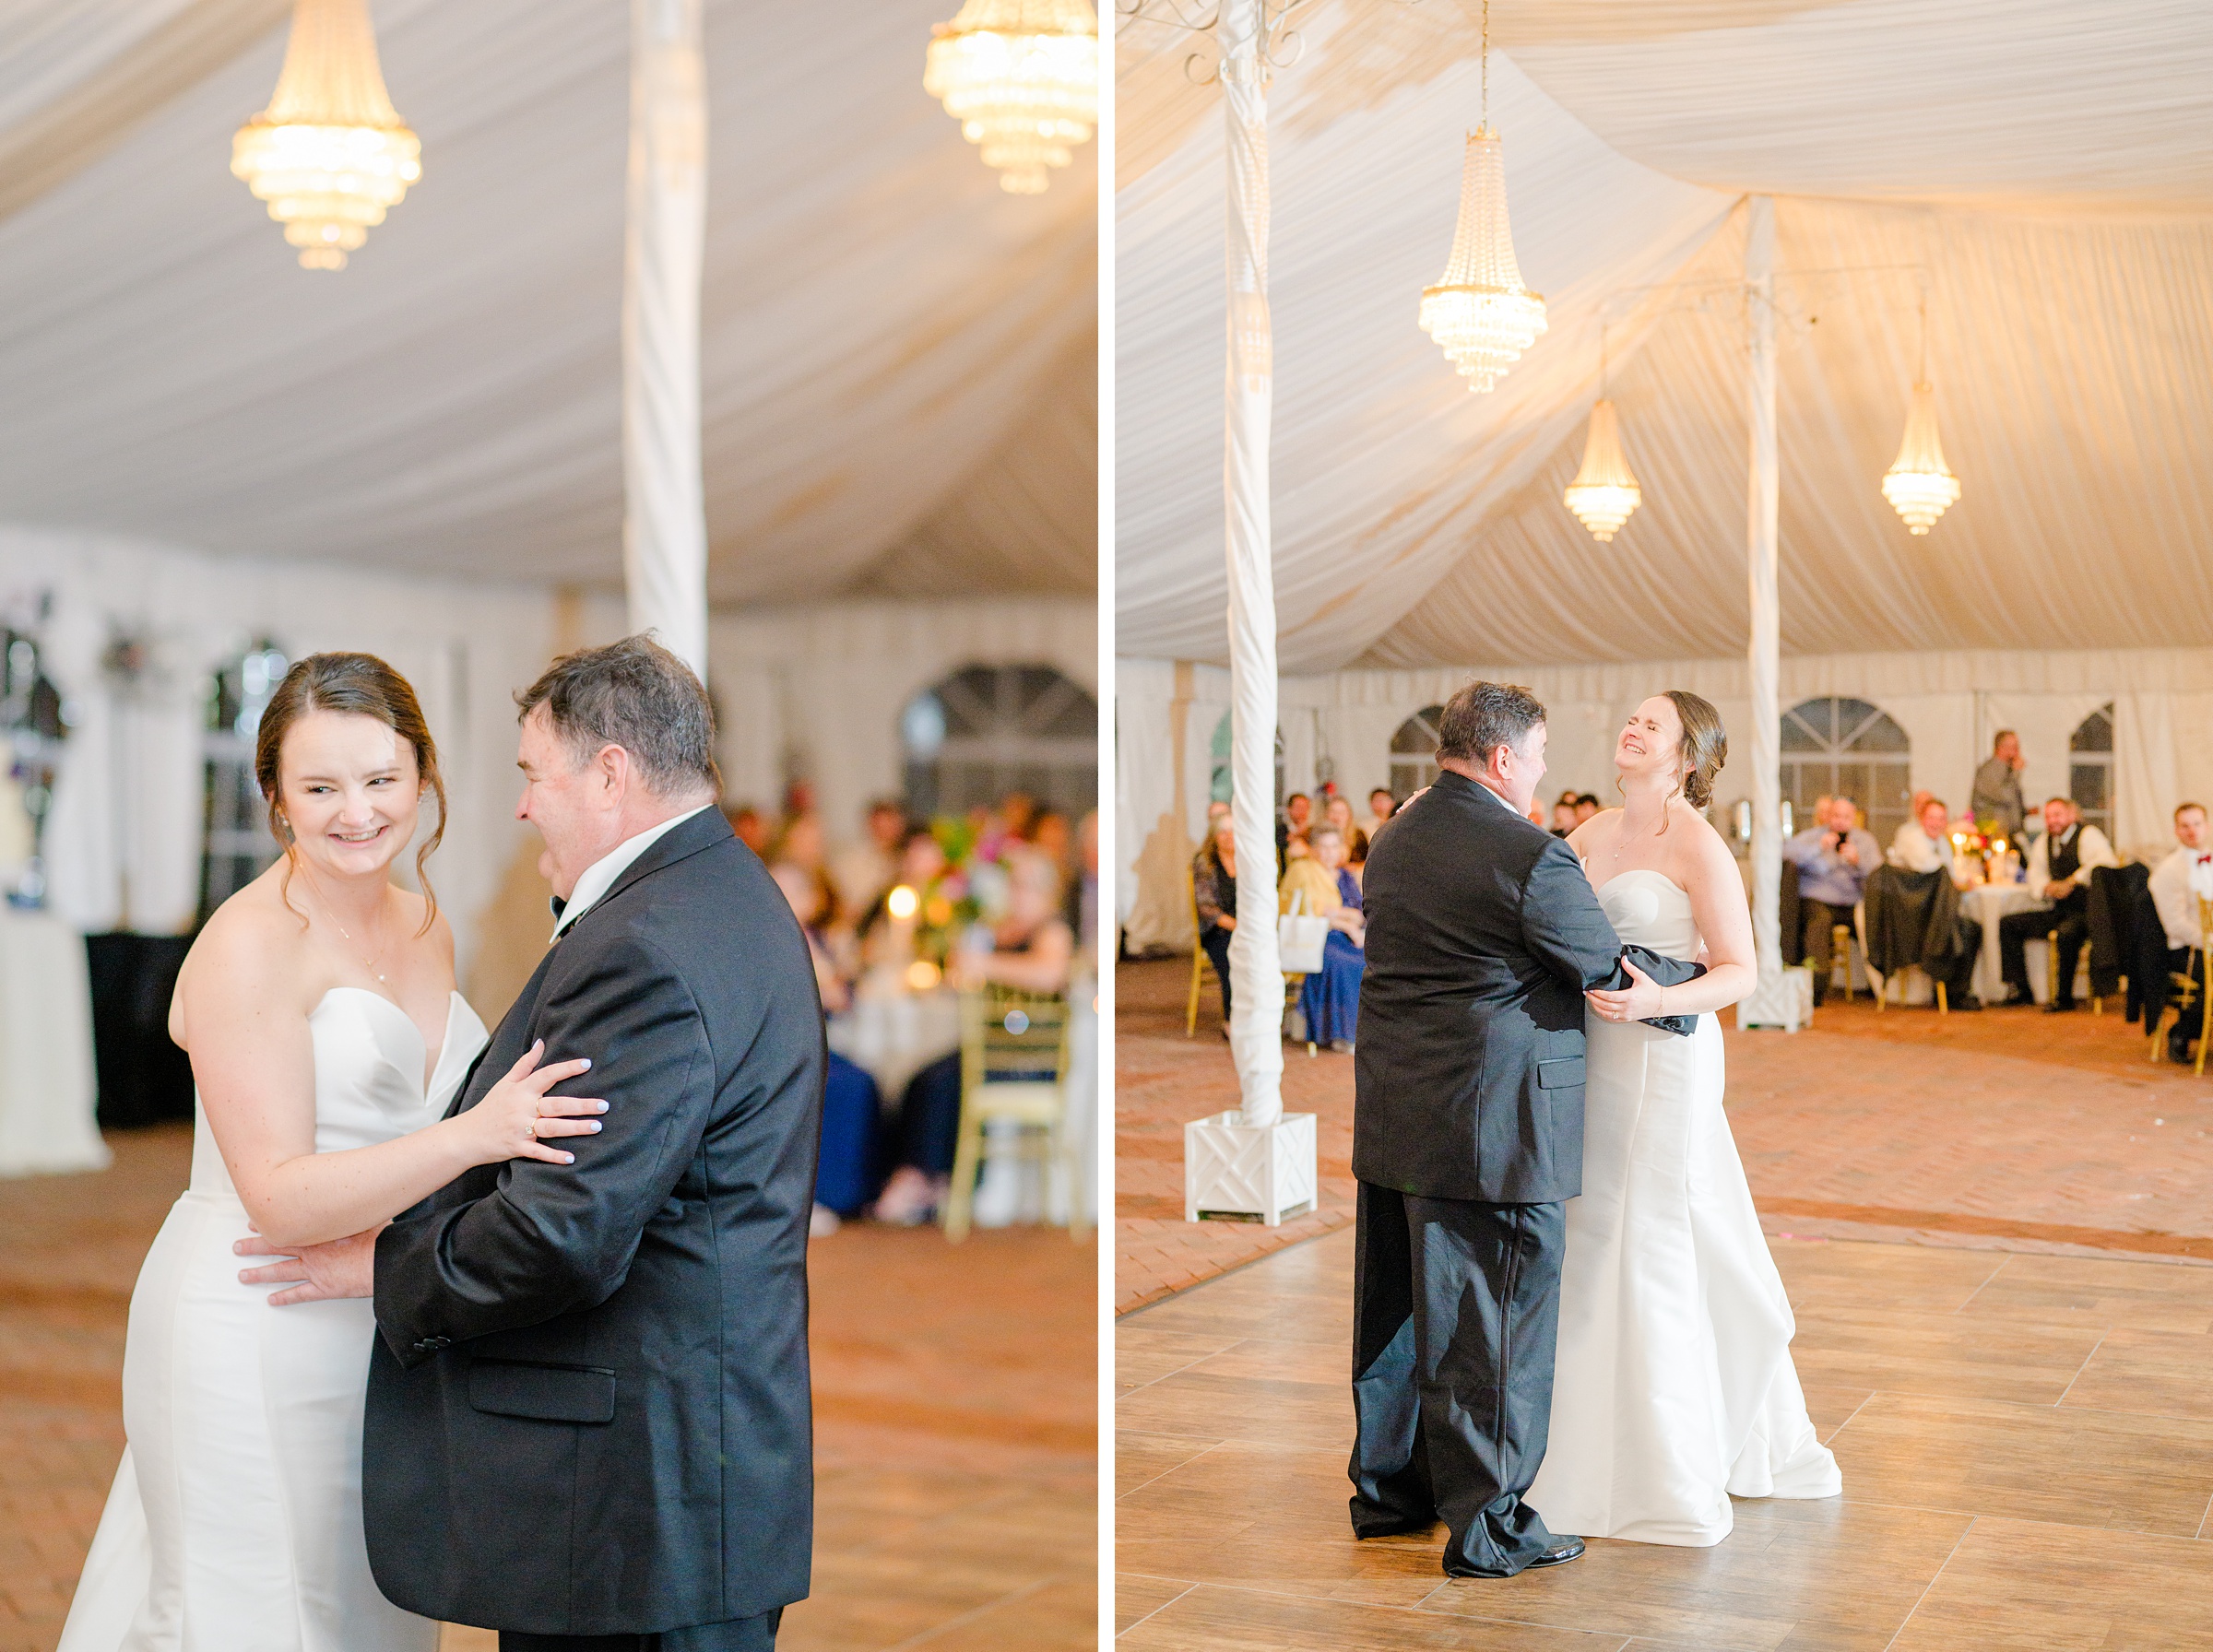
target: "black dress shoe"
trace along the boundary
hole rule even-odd
[[[1948,1008],[1955,1011],[1979,1011],[1984,1008],[1983,1001],[1974,995],[1968,994],[1948,1001]]]
[[[2043,1007],[2044,1012],[2048,1014],[2066,1013],[2075,1011],[2077,1007],[2073,999],[2053,1000]]]
[[[1444,1558],[1443,1570],[1449,1575],[1458,1577],[1487,1577],[1496,1578],[1518,1575],[1518,1571],[1561,1565],[1580,1557],[1585,1552],[1585,1544],[1580,1537],[1555,1537],[1548,1547],[1515,1573],[1485,1572],[1462,1565],[1456,1565],[1450,1552]]]

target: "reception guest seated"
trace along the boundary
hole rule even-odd
[[[2207,814],[2203,805],[2187,802],[2177,808],[2172,821],[2179,846],[2164,858],[2150,875],[2149,891],[2160,916],[2168,949],[2167,968],[2174,974],[2190,974],[2204,988],[2199,898],[2213,898],[2213,839],[2209,839]],[[2195,1032],[2202,1024],[2202,1011],[2183,1013],[2170,1035],[2168,1054],[2177,1063],[2189,1063]]]
[[[2100,828],[2082,825],[2073,801],[2056,796],[2046,802],[2042,810],[2045,832],[2030,847],[2027,859],[2027,887],[2052,905],[2049,910],[2011,913],[1999,921],[1999,937],[2003,975],[2012,993],[2010,1003],[2026,1004],[2034,1000],[2026,965],[2025,942],[2057,931],[2057,988],[2046,1012],[2065,1012],[2075,1009],[2074,983],[2080,952],[2089,934],[2089,876],[2097,867],[2118,867],[2118,858]]]
[[[838,851],[830,868],[843,909],[851,914],[866,913],[897,878],[900,853],[908,830],[904,808],[897,801],[880,799],[868,806],[863,839]]]
[[[1360,823],[1361,830],[1371,844],[1378,830],[1395,811],[1397,805],[1394,795],[1387,788],[1379,787],[1371,791],[1368,796],[1370,815]]]
[[[1217,805],[1224,812],[1213,820],[1213,838],[1194,858],[1192,871],[1200,944],[1215,970],[1220,989],[1225,1036],[1231,1006],[1229,950],[1237,921],[1237,865],[1233,823],[1226,805]]]
[[[947,978],[964,991],[995,984],[1042,995],[1066,992],[1074,962],[1075,938],[1060,914],[1060,873],[1045,856],[1024,851],[1010,859],[1006,913],[990,931],[987,949],[961,948],[948,961]],[[886,1181],[875,1209],[878,1219],[908,1226],[929,1219],[949,1185],[956,1150],[962,1096],[962,1058],[957,1051],[921,1068],[907,1086],[900,1121],[900,1162]]]
[[[751,805],[725,806],[723,811],[736,836],[757,856],[767,858],[772,834],[769,823],[758,808]]]
[[[1369,845],[1369,837],[1354,824],[1350,801],[1340,796],[1331,796],[1325,808],[1324,818],[1326,822],[1339,832],[1345,848],[1345,867],[1356,880],[1360,875],[1359,868],[1364,865]]]
[[[1948,806],[1930,794],[1917,794],[1913,817],[1899,827],[1886,857],[1891,865],[1906,871],[1925,872],[1942,869],[1953,875],[1955,882],[1962,881],[1952,838]]]
[[[1583,793],[1577,796],[1574,803],[1574,824],[1580,826],[1601,811],[1603,806],[1599,797],[1594,794]]]
[[[1308,836],[1313,815],[1311,799],[1305,793],[1292,793],[1286,801],[1277,826],[1277,843],[1279,867],[1309,854]]]
[[[1993,755],[1975,771],[1969,812],[1977,822],[1996,821],[1996,832],[2011,844],[2018,845],[2026,815],[2019,777],[2025,764],[2017,733],[2006,729],[1994,737]]]
[[[1564,838],[1569,835],[1579,822],[1577,808],[1580,795],[1572,789],[1561,793],[1552,807],[1549,831],[1553,836]]]
[[[1917,873],[1945,871],[1958,886],[1964,883],[1951,835],[1947,804],[1930,794],[1918,794],[1917,818],[1900,826],[1887,857],[1890,865],[1901,870]],[[1940,977],[1946,986],[1948,1008],[1978,1010],[1982,1005],[1968,988],[1983,938],[1982,926],[1964,915],[1957,920],[1959,952],[1958,963]]]
[[[828,1053],[811,1232],[818,1236],[836,1231],[841,1219],[859,1213],[874,1194],[880,1096],[874,1078],[846,1057],[834,1051]],[[788,902],[807,940],[825,1017],[841,1013],[851,1005],[851,985],[836,963],[824,927],[831,907],[821,875],[794,862],[783,861],[772,867],[772,876]]]
[[[1365,926],[1360,886],[1345,867],[1345,845],[1340,830],[1325,823],[1310,832],[1311,856],[1287,868],[1279,890],[1279,911],[1288,911],[1295,896],[1304,896],[1302,911],[1326,917],[1330,922],[1321,972],[1305,975],[1299,998],[1309,1041],[1344,1054],[1354,1051],[1360,988],[1365,966]]]
[[[895,887],[910,888],[924,903],[943,882],[952,869],[942,845],[929,826],[916,825],[909,827],[900,851]],[[858,926],[862,955],[871,963],[906,962],[890,955],[886,945],[895,926],[887,890],[880,894],[862,916]]]
[[[1799,921],[1804,938],[1804,954],[1814,965],[1814,996],[1817,1006],[1824,1001],[1833,963],[1832,938],[1835,926],[1851,926],[1868,876],[1881,861],[1881,850],[1873,835],[1858,825],[1858,811],[1851,797],[1828,798],[1825,819],[1788,840],[1782,854],[1798,867]]]

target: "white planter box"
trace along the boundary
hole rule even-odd
[[[1318,1186],[1318,1154],[1315,1114],[1285,1114],[1272,1127],[1246,1127],[1233,1110],[1186,1124],[1186,1220],[1196,1221],[1211,1216],[1256,1219],[1271,1226],[1315,1209]]]

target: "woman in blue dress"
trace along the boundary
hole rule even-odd
[[[1299,997],[1308,1041],[1347,1054],[1355,1047],[1359,993],[1365,964],[1365,927],[1360,883],[1346,867],[1347,847],[1341,829],[1326,824],[1313,828],[1308,834],[1309,856],[1290,863],[1282,883],[1280,906],[1288,911],[1294,895],[1303,895],[1302,911],[1326,917],[1330,922],[1321,972],[1305,976]]]

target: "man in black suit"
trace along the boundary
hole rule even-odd
[[[1549,1420],[1566,1200],[1581,1191],[1585,990],[1624,984],[1623,950],[1571,848],[1525,817],[1544,769],[1544,709],[1525,689],[1476,681],[1454,695],[1439,718],[1439,781],[1397,814],[1371,848],[1364,885],[1367,957],[1361,997],[1353,1167],[1358,1185],[1354,1379],[1357,1435],[1351,1463],[1353,1528],[1361,1538],[1422,1528],[1441,1516],[1450,1531],[1443,1569],[1453,1575],[1505,1576],[1578,1557],[1581,1540],[1552,1534],[1522,1497],[1544,1458]],[[1635,948],[1637,972],[1673,985],[1698,969]]]
[[[523,815],[546,839],[540,866],[558,894],[555,941],[461,1090],[455,1111],[469,1108],[538,1040],[558,1058],[590,1057],[589,1092],[609,1103],[601,1134],[576,1139],[570,1166],[522,1159],[473,1170],[377,1233],[310,1249],[302,1268],[323,1295],[373,1295],[380,1334],[369,1375],[362,1493],[372,1569],[383,1592],[409,1611],[500,1630],[503,1652],[751,1652],[773,1646],[782,1608],[809,1592],[812,1483],[805,1260],[826,1056],[811,962],[787,902],[716,809],[712,711],[693,673],[646,637],[563,657],[522,695]]]

